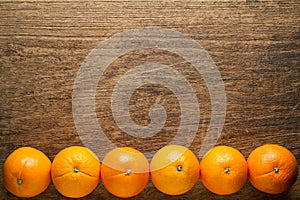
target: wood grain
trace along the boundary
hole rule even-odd
[[[43,151],[52,159],[63,148],[72,145],[83,145],[76,130],[72,114],[72,98],[73,86],[78,70],[90,51],[103,41],[117,33],[127,30],[146,27],[156,27],[167,28],[182,32],[198,42],[211,56],[219,70],[225,85],[227,100],[226,118],[221,137],[216,144],[229,145],[240,150],[246,158],[254,148],[266,143],[276,143],[284,146],[293,152],[300,164],[300,79],[299,45],[300,37],[300,2],[296,0],[286,1],[214,1],[195,0],[187,1],[182,0],[176,1],[71,1],[5,1],[1,0],[0,5],[0,134],[0,163],[1,171],[5,159],[13,150],[21,146],[33,146]],[[167,144],[175,135],[180,121],[180,109],[179,102],[171,91],[158,85],[143,86],[136,91],[132,97],[130,106],[131,116],[136,123],[146,126],[149,122],[148,110],[154,102],[162,103],[168,113],[168,119],[163,130],[152,138],[144,140],[130,137],[121,131],[115,123],[109,107],[112,87],[128,69],[146,61],[160,62],[173,67],[185,75],[197,94],[201,111],[200,127],[190,148],[197,154],[209,123],[211,112],[210,96],[204,80],[186,63],[178,56],[158,50],[132,52],[118,58],[105,73],[97,86],[96,105],[97,119],[108,138],[119,146],[130,145],[144,152],[162,147]],[[300,199],[300,181],[299,177],[290,191],[280,195],[267,195],[256,190],[248,183],[237,193],[226,197],[214,195],[205,189],[200,180],[192,190],[186,194],[176,197],[167,196],[161,193],[149,182],[145,190],[133,199]],[[101,182],[96,190],[84,199],[117,199],[106,191]],[[59,194],[51,183],[46,191],[34,199],[66,199]],[[18,199],[6,191],[3,185],[1,173],[0,190],[0,199]]]

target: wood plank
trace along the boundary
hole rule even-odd
[[[300,2],[296,0],[286,1],[213,1],[198,0],[182,1],[123,1],[119,0],[109,1],[37,1],[28,0],[24,1],[0,1],[0,81],[0,169],[5,159],[14,149],[23,146],[33,146],[43,151],[52,159],[62,149],[71,145],[86,145],[81,140],[76,129],[72,111],[72,99],[74,83],[79,69],[91,50],[117,33],[133,29],[149,27],[167,28],[181,32],[199,43],[209,54],[219,70],[224,83],[227,98],[225,123],[217,145],[229,145],[240,150],[246,158],[254,148],[266,143],[276,143],[284,146],[293,152],[300,164],[300,155],[299,74]],[[132,118],[137,124],[146,125],[151,122],[148,114],[151,105],[156,102],[161,103],[168,113],[168,119],[163,130],[151,138],[143,139],[127,135],[116,125],[110,106],[113,87],[127,71],[142,63],[151,61],[165,64],[177,70],[187,78],[196,93],[200,108],[200,122],[190,122],[201,124],[190,148],[197,156],[211,119],[211,98],[206,82],[192,66],[180,57],[168,52],[159,50],[146,51],[135,51],[119,57],[102,76],[97,87],[95,107],[99,124],[109,139],[118,146],[130,145],[144,152],[156,150],[169,143],[175,136],[180,123],[180,103],[172,92],[166,88],[156,85],[140,87],[132,96],[130,108]],[[194,188],[186,194],[178,197],[172,197],[164,195],[155,189],[150,181],[145,190],[134,199],[217,199],[300,199],[300,184],[299,177],[290,192],[275,196],[262,193],[256,190],[248,182],[240,192],[226,197],[214,195],[205,189],[200,180]],[[106,191],[101,182],[96,190],[84,199],[117,199]],[[64,199],[51,184],[47,191],[33,199]],[[1,177],[0,192],[1,199],[18,199],[7,192],[3,186]]]

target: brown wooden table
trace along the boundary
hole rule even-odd
[[[215,145],[228,145],[240,150],[246,158],[253,149],[268,142],[282,145],[292,151],[300,164],[300,114],[299,110],[300,94],[299,42],[300,38],[300,2],[296,0],[286,1],[256,1],[252,0],[224,1],[185,0],[173,1],[51,1],[1,1],[0,3],[0,93],[0,165],[1,171],[5,159],[13,150],[21,146],[33,146],[44,152],[52,160],[61,149],[71,145],[93,145],[82,141],[74,122],[72,107],[73,88],[79,69],[91,50],[114,35],[129,30],[150,27],[165,28],[185,34],[198,43],[208,52],[220,73],[225,87],[226,97],[226,116],[221,136]],[[134,50],[117,58],[102,75],[96,88],[95,101],[95,111],[101,130],[112,143],[118,146],[132,146],[144,152],[156,150],[169,143],[176,135],[180,122],[180,103],[171,90],[160,85],[150,84],[142,86],[133,93],[130,101],[129,110],[134,122],[144,126],[150,123],[149,110],[151,105],[158,103],[165,107],[167,114],[165,126],[155,136],[148,138],[142,138],[130,136],[120,129],[114,120],[110,106],[113,87],[127,71],[140,64],[151,61],[164,64],[177,70],[189,81],[199,102],[200,110],[200,121],[191,123],[195,124],[199,123],[199,127],[189,147],[197,156],[210,123],[212,112],[212,99],[206,80],[181,57],[167,51],[156,49]],[[171,197],[163,194],[156,190],[150,181],[145,190],[134,199],[300,199],[300,177],[290,191],[280,195],[268,195],[254,189],[249,182],[238,193],[227,196],[214,195],[204,188],[200,180],[190,192],[181,196]],[[106,191],[101,182],[96,190],[84,199],[117,199]],[[33,199],[67,199],[58,194],[52,183],[45,192]],[[19,199],[5,191],[0,174],[0,199]]]

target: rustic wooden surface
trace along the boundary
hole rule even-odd
[[[1,170],[5,159],[13,150],[21,146],[33,146],[45,152],[52,160],[59,150],[71,145],[83,145],[76,131],[72,114],[72,91],[77,72],[88,53],[102,41],[117,33],[127,30],[153,26],[173,29],[188,35],[199,43],[208,51],[221,73],[225,86],[227,98],[227,106],[226,119],[221,137],[216,144],[229,145],[240,150],[246,158],[254,148],[266,143],[276,143],[284,146],[293,152],[300,165],[300,106],[300,64],[299,60],[300,22],[300,4],[299,0],[283,1],[198,1],[194,0],[188,1],[123,1],[119,0],[111,1],[6,1],[0,0],[0,75],[1,79],[0,92],[0,166]],[[120,58],[110,67],[97,88],[96,105],[98,120],[106,134],[118,146],[130,145],[144,152],[152,148],[158,149],[167,143],[176,133],[180,118],[180,107],[174,96],[168,89],[158,86],[145,86],[136,91],[132,98],[130,110],[134,121],[145,126],[149,122],[148,114],[149,106],[155,102],[161,102],[170,113],[164,129],[161,133],[147,141],[138,140],[125,136],[118,129],[108,108],[111,94],[106,92],[122,74],[116,73],[124,65],[134,65],[147,59],[168,64],[181,63],[180,58],[162,51],[134,52]],[[145,190],[133,199],[300,199],[300,181],[299,177],[290,191],[280,195],[268,195],[254,189],[248,182],[240,192],[225,197],[214,195],[204,188],[200,180],[189,193],[176,197],[166,196],[155,189],[150,181]],[[195,139],[190,148],[197,154],[201,146],[201,141],[209,122],[210,110],[209,94],[203,80],[199,75],[193,78],[194,73],[192,68],[181,68],[183,74],[190,76],[201,106],[201,126]],[[117,199],[106,191],[101,183],[96,190],[84,199]],[[59,194],[51,183],[46,191],[34,199],[66,199]],[[0,187],[0,199],[19,199],[5,191],[1,176]]]

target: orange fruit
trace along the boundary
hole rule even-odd
[[[15,195],[19,197],[33,197],[43,192],[48,186],[50,184],[51,178],[50,176],[51,162],[47,156],[42,152],[34,148],[30,147],[22,147],[17,149],[8,156],[4,163],[3,170],[3,181],[4,185],[8,191]]]
[[[234,193],[238,191],[243,187],[247,180],[247,163],[243,155],[237,150],[231,147],[225,146],[216,146],[207,152],[203,157],[200,163],[201,175],[201,180],[203,185],[210,191],[216,194],[223,195],[228,195]]]
[[[296,180],[298,173],[298,167],[296,159],[292,153],[287,149],[281,146],[274,144],[267,144],[257,148],[251,152],[247,160],[248,164],[249,174],[248,176],[251,183],[255,188],[263,192],[273,194],[278,194],[288,190],[293,185]]]
[[[107,153],[104,158],[102,163],[101,172],[101,176],[104,187],[112,194],[118,197],[125,198],[136,196],[138,194],[144,189],[148,182],[149,178],[149,165],[148,161],[144,155],[139,151],[133,148],[129,147],[124,147],[120,148],[116,148]]]
[[[55,157],[52,163],[51,174],[53,183],[56,189],[64,196],[72,198],[79,198],[87,195],[91,193],[95,189],[99,182],[100,176],[100,162],[96,155],[92,151],[85,147],[79,146],[71,146],[60,151]]]
[[[199,178],[199,163],[197,158],[193,152],[187,148],[183,146],[177,145],[169,145],[160,149],[153,157],[150,164],[151,178],[154,185],[158,190],[166,194],[171,195],[180,195],[185,193],[189,191],[195,185]]]

